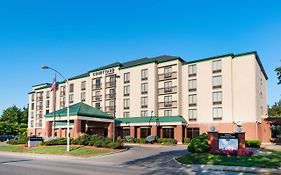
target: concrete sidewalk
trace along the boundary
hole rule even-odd
[[[183,166],[190,169],[191,168],[197,172],[209,170],[216,171],[226,171],[235,172],[248,173],[265,174],[281,174],[281,169],[262,168],[250,167],[231,166],[216,165],[198,164],[183,164],[177,161],[175,157],[174,160],[174,161]]]

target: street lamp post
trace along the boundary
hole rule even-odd
[[[69,112],[70,114],[69,107],[69,95],[68,93],[69,89],[68,91],[69,86],[69,82],[67,78],[64,77],[66,76],[63,76],[60,72],[53,68],[49,67],[45,65],[44,66],[43,64],[42,69],[47,70],[45,69],[49,69],[55,72],[60,75],[64,80],[65,78],[66,84],[66,99],[67,115],[67,152],[71,151],[70,150],[70,127],[69,129],[70,125],[70,117]]]
[[[116,89],[117,83],[117,78],[120,78],[120,76],[116,74],[114,74],[114,99],[113,110],[114,108],[113,113],[113,131],[112,138],[114,142],[115,140],[115,134],[116,136],[115,129],[115,124],[116,110],[116,93],[117,95],[116,91],[117,87]]]

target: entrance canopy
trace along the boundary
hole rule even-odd
[[[113,122],[113,120],[114,120],[112,116],[98,109],[84,103],[81,102],[70,106],[69,109],[70,120],[77,119],[93,121],[108,122]],[[63,108],[54,112],[47,114],[44,116],[46,121],[52,121],[54,118],[55,115],[56,121],[62,121],[67,119],[67,107]]]

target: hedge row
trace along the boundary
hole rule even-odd
[[[261,141],[257,140],[246,140],[245,143],[246,147],[252,147],[259,148],[261,145]]]
[[[12,139],[6,142],[9,144],[12,145],[24,144],[27,144],[27,138],[20,138],[18,139]]]

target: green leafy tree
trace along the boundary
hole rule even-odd
[[[268,111],[268,115],[272,117],[281,117],[281,100],[279,100],[279,101],[274,103],[271,107],[269,107]]]
[[[26,136],[27,129],[28,125],[27,126],[28,118],[28,109],[26,108],[21,109],[15,106],[11,106],[13,107],[9,107],[3,111],[3,113],[0,119],[0,134],[7,134],[18,135],[22,137]]]

